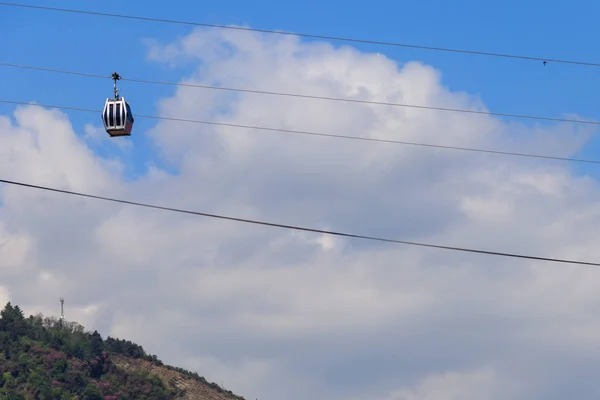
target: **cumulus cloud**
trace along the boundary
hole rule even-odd
[[[477,399],[552,399],[566,396],[593,397],[597,390],[592,377],[600,361],[596,343],[600,333],[600,281],[596,269],[337,238],[123,206],[6,186],[1,188],[0,229],[0,296],[23,306],[26,312],[52,314],[58,297],[67,297],[67,316],[103,333],[133,339],[166,362],[190,368],[248,398],[430,400]],[[226,215],[440,244],[575,259],[600,260],[595,238],[600,219],[598,181],[574,172],[568,164],[553,161],[353,141],[205,125],[161,121],[147,132],[136,130],[129,149],[106,141],[111,157],[98,155],[98,125],[76,135],[65,113],[27,105],[0,119],[0,163],[7,179]],[[148,60],[195,70],[181,82],[485,111],[486,107],[478,95],[452,91],[443,85],[442,71],[415,61],[398,64],[385,56],[322,43],[306,43],[296,38],[199,29],[170,43],[149,42]],[[156,105],[162,116],[420,142],[572,156],[582,149],[593,130],[572,125],[505,121],[490,116],[179,87]],[[176,168],[176,174],[153,168],[135,182],[124,178],[122,151],[135,152],[135,136],[148,135],[156,145],[156,156]]]
[[[494,387],[494,375],[493,371],[484,369],[479,371],[464,373],[459,373],[455,372],[431,376],[424,378],[415,388],[403,389],[393,393],[382,400],[437,400],[490,399],[501,398],[493,391],[499,389]]]

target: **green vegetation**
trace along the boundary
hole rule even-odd
[[[0,313],[0,399],[21,400],[32,399],[81,400],[174,399],[181,395],[176,389],[165,386],[159,377],[145,372],[131,372],[120,369],[111,361],[111,354],[119,354],[137,359],[144,359],[158,366],[164,365],[155,355],[148,355],[142,347],[132,342],[109,337],[104,341],[98,331],[86,332],[82,326],[73,322],[68,322],[55,318],[45,318],[40,314],[26,318],[19,306],[12,306],[10,301]],[[193,373],[179,368],[164,366],[238,399],[243,399]]]

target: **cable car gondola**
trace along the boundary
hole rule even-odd
[[[119,96],[116,81],[122,79],[116,72],[111,75],[114,82],[114,99],[107,98],[105,104],[102,116],[103,121],[106,132],[112,137],[127,136],[131,135],[134,119],[130,106],[125,100],[125,98]]]

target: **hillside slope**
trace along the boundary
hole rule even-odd
[[[81,325],[39,315],[25,318],[20,308],[8,303],[0,313],[0,398],[9,398],[13,400],[40,399],[73,400],[145,400],[164,399],[187,400],[245,400],[223,389],[214,383],[210,383],[195,373],[163,364],[156,356],[147,354],[142,347],[132,342],[109,337],[104,341],[97,331],[86,333]]]
[[[164,366],[160,366],[146,360],[127,357],[120,355],[113,355],[111,358],[116,365],[126,371],[131,372],[147,371],[152,375],[158,376],[166,387],[174,388],[181,393],[174,398],[181,400],[234,400],[244,399],[222,390],[216,384],[208,384],[176,371],[171,368]]]

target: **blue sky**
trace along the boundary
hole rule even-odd
[[[436,1],[416,2],[382,1],[370,4],[350,3],[342,0],[293,2],[224,0],[215,2],[172,1],[167,8],[162,2],[122,1],[85,1],[65,0],[58,3],[51,1],[31,1],[26,4],[80,9],[221,24],[243,24],[258,28],[274,29],[495,52],[590,61],[600,61],[591,51],[598,29],[595,17],[600,11],[600,3],[580,0],[577,6],[535,1],[527,2]],[[152,80],[179,80],[183,71],[145,61],[144,38],[153,38],[165,42],[188,33],[192,27],[2,6],[0,10],[0,33],[5,39],[0,44],[1,61],[46,67],[104,74],[117,70],[121,75]],[[566,113],[577,113],[586,118],[598,118],[599,68],[558,64],[544,66],[537,62],[402,48],[353,44],[363,50],[381,52],[398,61],[420,60],[442,71],[444,84],[453,89],[479,95],[492,111],[560,117]],[[109,81],[3,67],[4,81],[2,98],[87,108],[100,108],[112,89]],[[155,114],[155,100],[173,92],[175,88],[128,82],[120,85],[136,113]],[[145,163],[153,159],[152,149],[141,134],[155,122],[138,118],[133,139],[137,150],[131,155],[130,174],[143,172]],[[69,112],[78,132],[88,122],[98,123],[98,117],[81,112]],[[594,158],[598,145],[590,146],[580,155]],[[0,104],[0,110],[4,112],[14,107]]]
[[[461,385],[456,398],[549,400],[577,387],[581,398],[597,398],[597,385],[587,377],[600,366],[600,320],[588,317],[600,311],[600,270],[406,246],[370,245],[366,241],[335,239],[277,229],[77,199],[70,201],[40,191],[1,189],[0,230],[0,258],[0,304],[7,298],[32,313],[56,314],[61,296],[66,297],[67,317],[101,333],[136,341],[168,363],[199,372],[249,398],[276,399],[391,399],[394,391],[442,393]],[[181,170],[177,177],[150,175],[127,184],[76,141],[71,130],[49,124],[48,113],[27,107],[23,112],[33,123],[0,128],[0,175],[95,194],[220,214],[429,243],[588,261],[599,261],[598,235],[600,186],[553,167],[564,163],[499,156],[479,157],[466,153],[292,135],[260,134],[171,123],[137,118],[132,138],[107,141],[117,143],[130,140],[135,146],[122,155],[129,180],[143,175],[147,164],[158,161],[155,145]],[[471,101],[441,89],[428,69],[414,64],[393,72],[378,58],[293,43],[282,45],[292,56],[273,51],[273,42],[240,35],[233,39],[192,31],[193,27],[0,6],[0,61],[107,75],[116,70],[124,77],[177,82],[198,68],[198,60],[172,70],[167,62],[147,62],[145,40],[154,39],[165,45],[184,37],[197,45],[185,55],[214,62],[206,75],[231,86],[241,79],[256,90],[270,83],[283,91],[306,90],[335,96],[358,81],[376,96],[400,96],[463,107]],[[389,2],[145,1],[29,1],[33,4],[260,28],[599,62],[592,50],[600,5],[592,2],[552,6],[546,3],[490,2]],[[391,109],[265,96],[242,96],[227,110],[228,96],[210,96],[213,92],[122,81],[120,85],[135,114],[158,114],[158,100],[170,99],[160,110],[165,115],[186,106],[185,116],[208,120],[215,114],[228,122],[358,135],[366,130],[377,137],[470,146],[513,146],[531,151],[533,146],[569,146],[573,134],[569,129],[537,130],[547,136],[529,141],[504,141],[505,135],[526,135],[537,131],[470,115],[432,111],[414,116]],[[355,45],[361,51],[383,53],[399,63],[418,60],[442,72],[443,85],[481,98],[492,111],[558,117],[571,113],[598,120],[598,68],[390,47]],[[112,81],[1,67],[4,77],[1,99],[99,109],[112,93]],[[87,123],[101,127],[100,114],[67,112],[79,136]],[[212,55],[214,48],[240,47],[231,58]],[[119,151],[116,145],[93,148],[99,155]],[[582,155],[596,159],[597,145],[588,145]],[[10,115],[13,106],[0,105],[0,115]],[[587,166],[579,172],[597,173],[600,168]],[[532,126],[535,121],[509,120]]]

